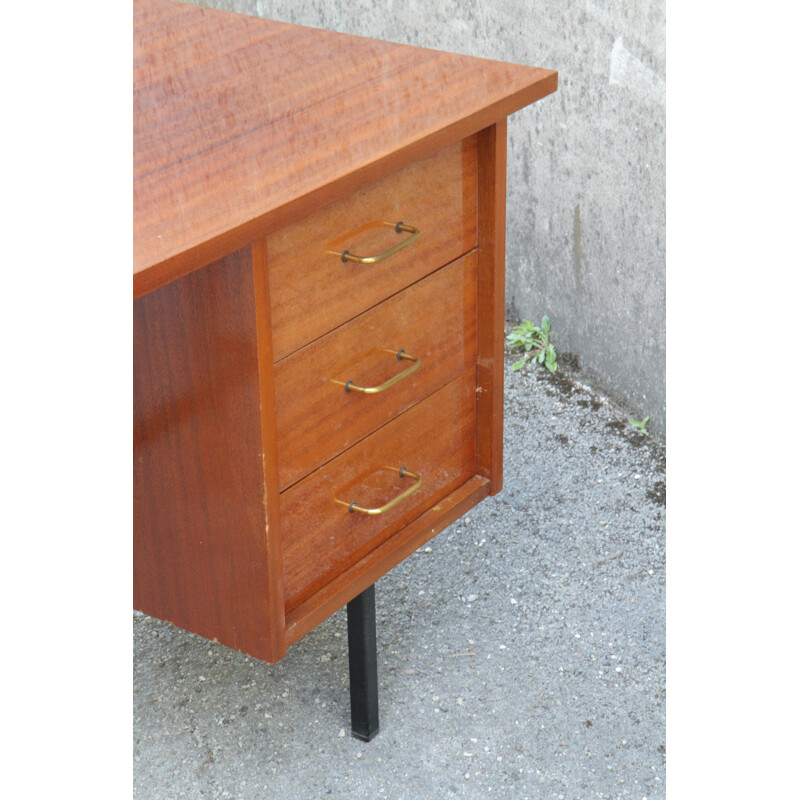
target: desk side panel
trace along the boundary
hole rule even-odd
[[[281,658],[282,621],[270,618],[270,587],[256,318],[251,251],[248,247],[139,299],[134,302],[134,606],[141,611],[269,662]]]
[[[478,474],[491,482],[490,496],[502,491],[503,477],[503,372],[505,291],[506,156],[507,120],[503,119],[478,134],[478,310],[477,411],[477,452]]]

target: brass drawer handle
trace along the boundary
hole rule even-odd
[[[350,513],[357,511],[369,515],[379,515],[388,511],[415,492],[422,486],[423,481],[422,476],[409,470],[403,466],[399,471],[400,478],[409,477],[415,479],[415,483],[394,498],[382,507],[369,509],[359,506],[355,501],[348,503],[336,498],[336,502],[347,507]],[[393,472],[399,472],[395,467],[384,467],[383,469]]]
[[[396,354],[398,360],[402,360],[413,361],[412,365],[380,385],[373,387],[363,387],[355,384],[351,381],[347,381],[344,386],[345,392],[356,391],[366,394],[376,394],[382,392],[394,385],[414,372],[421,367],[421,361],[418,357],[408,353],[401,349]],[[395,352],[388,350],[384,352]]]
[[[400,222],[396,223],[386,222],[382,222],[381,225],[394,228],[397,233],[406,232],[413,235],[404,239],[378,255],[361,257],[351,254],[348,250],[342,251],[327,250],[329,254],[339,256],[343,262],[349,261],[361,264],[372,264],[377,263],[387,258],[410,244],[418,239],[421,233],[418,229]]]

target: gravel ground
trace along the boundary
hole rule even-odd
[[[521,372],[506,371],[505,489],[489,498],[378,582],[377,597],[381,733],[368,745],[350,736],[345,610],[341,610],[291,648],[280,664],[268,665],[135,612],[134,616],[134,799],[217,798],[251,799],[384,798],[411,800],[454,798],[629,798],[655,800],[665,797],[665,452],[663,441],[637,433],[627,421],[627,413],[582,382],[582,374],[562,358],[556,376],[530,364]]]

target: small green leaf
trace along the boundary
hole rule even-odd
[[[551,373],[555,373],[557,370],[556,356],[556,352],[554,347],[551,343],[546,350],[545,360],[545,364],[547,368]]]
[[[525,362],[524,360],[521,360],[516,362],[511,366],[512,371],[517,371],[521,370]]]
[[[550,322],[549,318],[546,314],[542,319],[542,329],[545,335],[549,335],[550,327]]]

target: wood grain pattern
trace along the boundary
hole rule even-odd
[[[477,253],[472,253],[445,267],[275,365],[275,376],[280,488],[287,487],[476,364],[476,282]],[[409,366],[409,362],[398,360],[395,354],[401,348],[421,359],[422,367],[382,393],[370,395],[344,389],[349,379],[361,385],[379,385]],[[436,325],[430,325],[431,314],[435,314]]]
[[[268,253],[272,308],[274,352],[277,361],[476,246],[477,238],[477,140],[473,136],[403,170],[268,237]],[[342,263],[341,258],[326,252],[347,250],[358,255],[371,255],[383,252],[400,238],[394,230],[379,223],[402,221],[421,230],[420,238],[383,261],[375,264]]]
[[[300,27],[160,0],[134,0],[134,297],[149,292],[400,168],[480,130],[556,89],[558,75],[553,71],[474,58]]]
[[[505,283],[506,136],[507,122],[502,120],[479,135],[479,201],[478,290],[478,356],[476,373],[477,383],[477,465],[478,473],[491,481],[491,496],[502,490],[503,448],[503,398]]]
[[[370,552],[288,613],[286,620],[286,645],[291,645],[338,609],[381,577],[437,534],[467,512],[489,494],[489,481],[475,475]]]
[[[274,661],[283,655],[270,624],[270,573],[266,531],[259,381],[251,256],[249,247],[134,302],[134,608],[263,659]]]
[[[278,465],[278,436],[275,406],[275,373],[272,367],[273,357],[266,241],[262,238],[253,242],[252,251],[255,317],[258,356],[264,488],[262,499],[266,515],[267,593],[267,612],[271,651],[276,659],[281,658],[286,651],[285,630],[285,613],[279,504]]]
[[[475,394],[474,371],[470,371],[418,404],[300,482],[282,493],[280,502],[282,522],[286,607],[289,612],[420,514],[475,474]],[[422,475],[424,482],[420,489],[386,514],[374,517],[350,511],[335,501],[357,502],[364,507],[380,507],[408,487],[408,481],[385,471],[386,467],[405,467]]]

